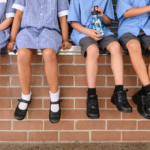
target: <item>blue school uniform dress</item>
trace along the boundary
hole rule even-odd
[[[107,16],[113,21],[115,20],[113,7],[112,0],[71,0],[71,3],[69,8],[68,19],[68,23],[71,23],[71,21],[75,21],[80,23],[83,27],[91,29],[93,29],[92,23],[92,19],[91,8],[94,8],[94,6],[97,6],[102,9],[104,14]],[[79,32],[78,31],[74,29],[71,35],[71,38],[76,45],[79,45],[80,40],[85,37],[89,37],[86,34]],[[110,35],[114,35],[115,36],[109,29],[104,26],[104,34],[103,38]]]
[[[150,0],[118,0],[117,6],[116,9],[117,16],[119,20],[118,39],[119,37],[119,40],[121,36],[126,33],[130,33],[137,37],[138,36],[141,29],[144,31],[147,36],[150,36],[150,13],[146,13],[138,16],[126,18],[124,18],[123,14],[128,10],[134,7],[142,7],[150,5]]]
[[[15,0],[13,7],[14,8],[23,12],[22,20],[20,30],[16,38],[16,44],[14,47],[14,51],[18,51],[17,50],[22,48],[37,49],[41,49],[50,48],[54,49],[56,53],[58,52],[62,44],[62,37],[60,27],[59,29],[58,17],[60,17],[68,15],[68,13],[69,5],[68,0]]]
[[[12,9],[12,6],[14,1],[12,0],[0,0],[0,23],[1,23],[6,19],[12,17],[16,16],[15,15],[15,9]],[[0,32],[0,52],[2,48],[6,46],[10,37],[10,27],[5,30],[1,31]]]

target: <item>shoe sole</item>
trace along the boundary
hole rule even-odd
[[[88,118],[91,119],[96,119],[100,118],[100,115],[96,117],[89,116],[87,112],[86,113]]]
[[[132,98],[133,102],[137,105],[137,110],[139,114],[143,117],[147,119],[150,119],[150,117],[148,117],[142,116],[144,115],[139,112],[139,108],[137,104],[137,100],[135,94]]]
[[[111,97],[111,103],[116,106],[117,110],[118,109],[118,111],[125,113],[132,113],[132,108],[131,111],[125,111],[118,108],[113,100],[112,99]]]
[[[18,118],[14,116],[15,119],[19,121],[26,119],[25,118],[21,119],[18,119]]]

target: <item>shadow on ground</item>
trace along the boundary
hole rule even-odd
[[[97,144],[93,143],[89,144],[84,143],[80,144],[76,143],[78,144],[0,144],[0,150],[150,150],[150,144],[142,143],[143,144],[138,143],[140,144]]]

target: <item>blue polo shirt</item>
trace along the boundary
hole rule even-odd
[[[93,29],[92,23],[92,19],[91,8],[94,8],[94,6],[97,6],[102,9],[104,14],[109,17],[112,21],[115,20],[113,7],[112,0],[71,0],[68,16],[68,23],[71,23],[71,21],[75,21],[80,23],[83,27],[91,29]],[[77,31],[74,29],[71,35],[71,38],[76,45],[79,45],[80,40],[85,37],[87,37],[87,35]],[[109,29],[104,26],[104,34],[103,38],[109,35],[114,35]]]
[[[116,10],[117,16],[119,21],[118,38],[120,39],[121,36],[126,33],[130,33],[134,35],[134,36],[138,36],[141,29],[144,31],[147,36],[150,36],[150,13],[146,13],[138,16],[126,18],[124,18],[123,14],[128,10],[135,7],[142,7],[150,5],[150,0],[118,0]]]

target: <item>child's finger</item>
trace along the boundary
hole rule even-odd
[[[97,33],[95,37],[100,38],[102,38],[103,35],[97,35]]]

